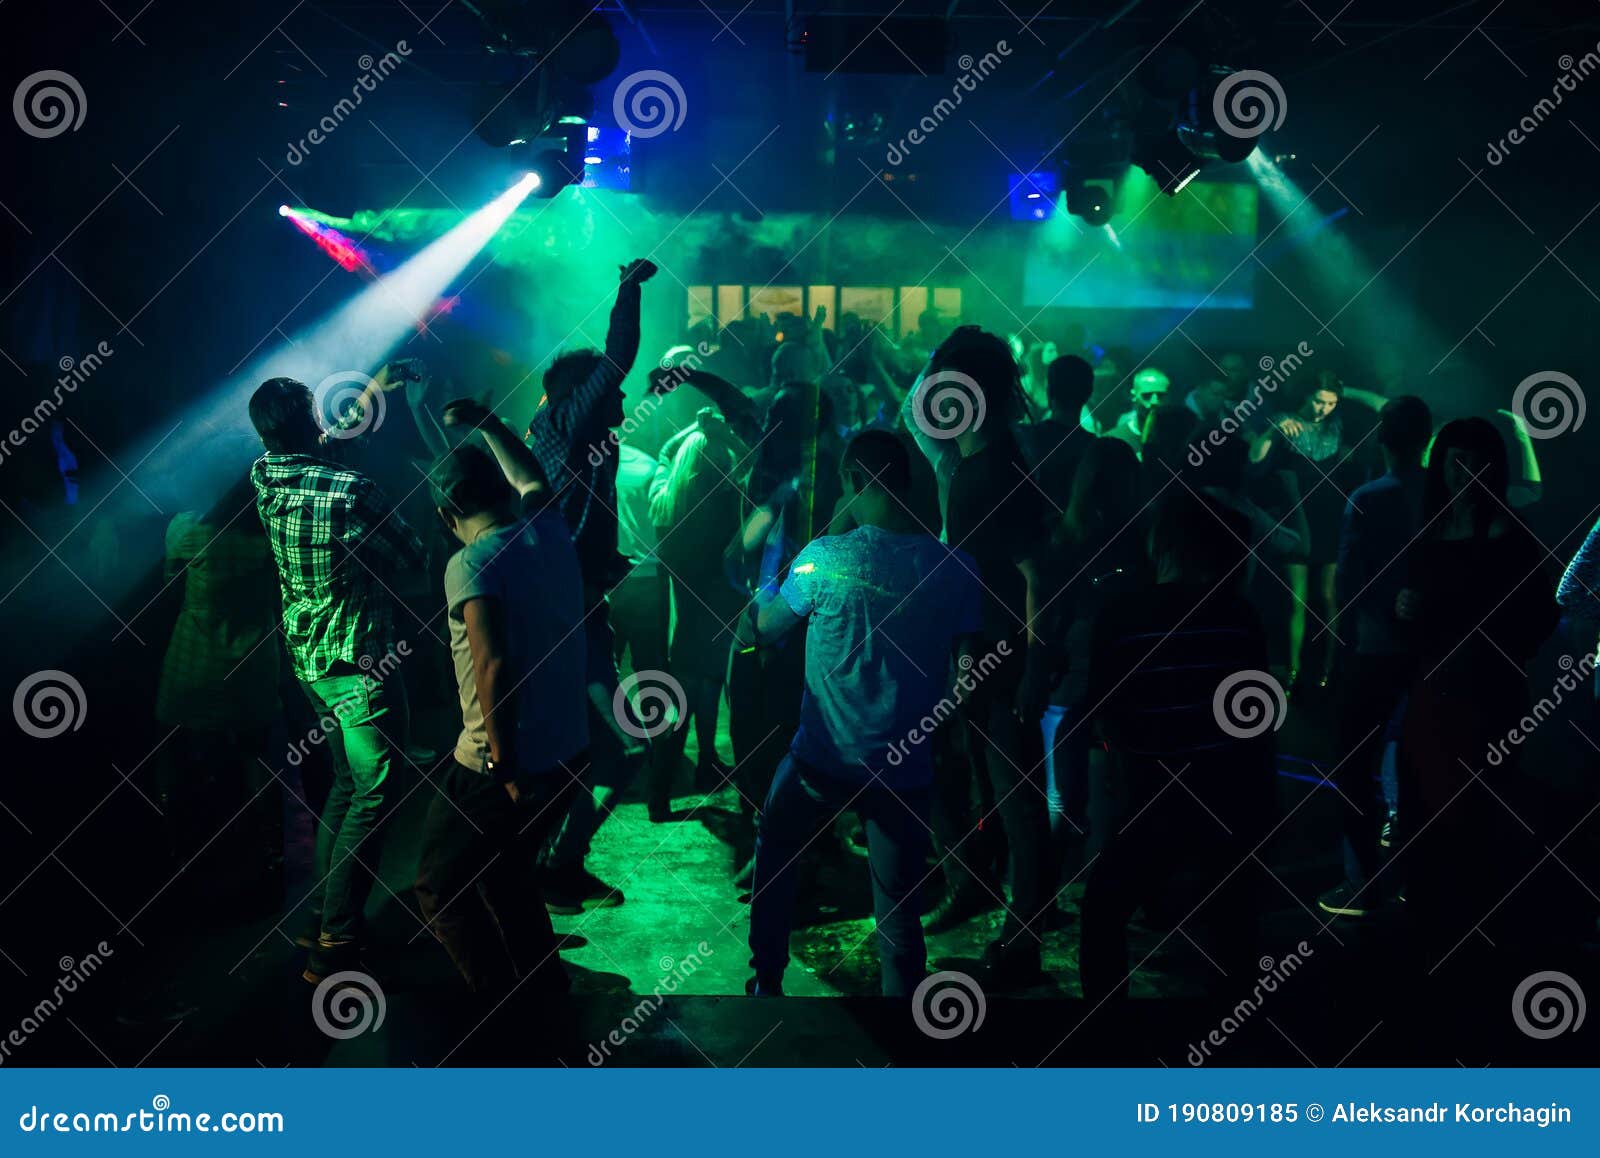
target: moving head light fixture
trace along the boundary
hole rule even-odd
[[[530,148],[529,171],[537,176],[536,196],[553,197],[563,188],[582,180],[587,143],[584,130],[594,105],[592,87],[614,72],[620,60],[620,44],[608,19],[590,4],[571,0],[461,0],[483,25],[486,50],[517,60],[516,75],[509,81],[483,85],[475,115],[478,137],[495,148]]]

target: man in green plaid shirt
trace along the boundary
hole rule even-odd
[[[312,983],[355,964],[363,929],[363,911],[381,849],[381,827],[392,803],[391,774],[407,740],[408,713],[402,683],[367,674],[396,648],[394,581],[403,568],[423,566],[423,547],[369,477],[330,461],[310,388],[291,378],[264,381],[251,398],[248,414],[267,452],[251,468],[258,509],[276,561],[282,592],[284,634],[294,670],[316,713],[334,761],[335,779],[318,828],[316,854],[322,884],[320,931],[303,976]],[[387,369],[373,383],[387,389]]]

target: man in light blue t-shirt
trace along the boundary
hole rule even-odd
[[[855,810],[866,824],[885,995],[908,997],[923,978],[927,960],[915,890],[926,873],[932,757],[929,734],[959,706],[969,674],[952,687],[951,656],[981,629],[981,594],[975,562],[922,530],[906,508],[911,464],[906,446],[892,433],[868,430],[851,441],[841,463],[843,488],[856,528],[845,534],[819,537],[799,552],[777,597],[748,611],[738,627],[741,647],[772,642],[806,619],[806,673],[799,728],[763,806],[757,839],[750,940],[756,976],[749,989],[758,995],[781,995],[796,888],[795,862],[807,844],[839,811]]]

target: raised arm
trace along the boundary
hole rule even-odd
[[[559,437],[569,441],[575,433],[586,428],[604,400],[619,387],[636,360],[640,338],[640,286],[657,272],[657,267],[646,259],[636,259],[620,269],[620,285],[610,317],[604,352],[597,366],[585,381],[560,399],[549,399],[535,416],[534,423],[547,422]]]
[[[507,425],[486,407],[472,399],[459,399],[446,404],[443,420],[445,427],[466,427],[478,430],[499,464],[508,482],[524,497],[548,489],[548,483],[543,470],[534,454]]]

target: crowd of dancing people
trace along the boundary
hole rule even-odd
[[[751,837],[731,884],[750,898],[751,994],[782,995],[796,908],[819,848],[865,846],[885,995],[908,996],[928,972],[925,937],[1000,912],[983,959],[988,987],[1015,990],[1040,981],[1043,935],[1076,921],[1085,997],[1129,992],[1129,925],[1139,910],[1177,904],[1222,975],[1251,976],[1258,955],[1261,850],[1286,821],[1277,803],[1275,741],[1284,705],[1319,704],[1337,726],[1320,778],[1339,801],[1345,874],[1307,902],[1327,920],[1353,921],[1402,905],[1423,961],[1513,933],[1522,906],[1505,903],[1537,851],[1503,803],[1519,750],[1488,767],[1483,756],[1528,710],[1528,663],[1566,611],[1594,660],[1600,556],[1592,538],[1562,578],[1518,513],[1540,495],[1534,446],[1515,415],[1437,421],[1419,396],[1362,389],[1310,367],[1265,391],[1238,354],[1206,359],[1214,374],[1182,390],[1162,368],[1109,354],[1083,338],[1031,344],[929,315],[899,342],[857,318],[791,317],[698,327],[623,391],[639,353],[641,296],[656,267],[641,259],[623,268],[604,348],[561,353],[543,372],[538,407],[521,431],[484,399],[445,397],[418,361],[391,362],[346,414],[322,415],[305,383],[276,377],[256,388],[247,410],[265,452],[214,509],[173,520],[167,554],[186,596],[164,669],[157,714],[197,738],[262,734],[277,703],[237,689],[275,686],[280,647],[259,609],[281,604],[282,653],[310,704],[334,772],[319,814],[304,977],[313,982],[362,966],[369,941],[364,912],[405,767],[432,783],[414,883],[421,914],[473,992],[561,994],[570,986],[550,916],[625,903],[622,889],[587,867],[596,835],[630,792],[661,825],[682,819],[677,802],[731,792]],[[460,708],[455,749],[429,757],[412,739],[396,655],[452,670]],[[409,401],[429,457],[384,486],[365,467],[362,413],[396,392]],[[406,598],[421,587],[449,647],[404,622]],[[1091,808],[1091,767],[1105,769],[1108,800]]]

